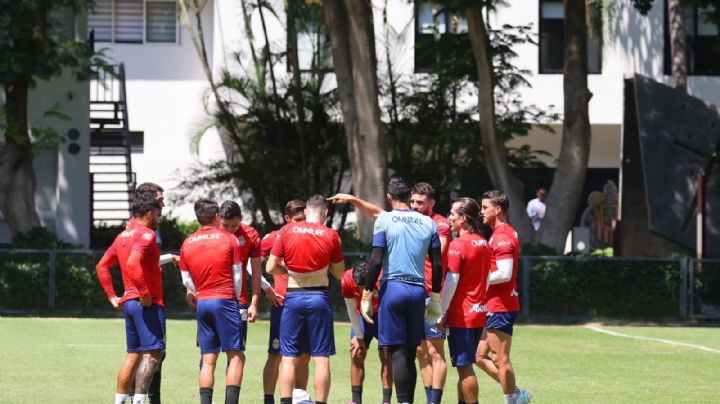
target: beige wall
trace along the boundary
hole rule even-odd
[[[592,138],[590,158],[588,163],[589,168],[619,168],[620,160],[621,124],[594,124],[591,126],[592,132]],[[555,130],[554,134],[549,133],[543,129],[535,126],[527,137],[517,137],[508,143],[509,146],[516,147],[526,144],[530,145],[533,150],[545,150],[553,156],[541,158],[548,166],[555,167],[560,148],[562,136],[562,126],[554,123],[551,127]]]

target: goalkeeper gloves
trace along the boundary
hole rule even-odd
[[[372,320],[373,314],[373,308],[372,304],[373,292],[367,289],[363,291],[361,299],[361,305],[360,310],[361,314],[366,321],[371,324],[375,322]]]
[[[425,321],[426,323],[434,326],[441,319],[442,315],[442,310],[440,300],[440,293],[431,293],[430,300],[426,307],[425,316]]]

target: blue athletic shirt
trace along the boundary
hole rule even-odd
[[[376,220],[374,226],[373,247],[381,247],[387,249],[384,256],[382,281],[395,280],[415,284],[424,285],[425,267],[425,260],[430,248],[440,248],[440,242],[436,224],[431,218],[412,210],[392,210],[394,211],[381,213]]]

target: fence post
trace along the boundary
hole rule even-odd
[[[680,268],[680,276],[679,305],[679,309],[681,317],[687,317],[688,314],[687,309],[688,305],[687,304],[688,270],[688,258],[682,258],[679,260]]]
[[[48,306],[50,310],[55,310],[56,284],[56,252],[54,249],[49,252],[49,266],[48,289]]]
[[[695,283],[695,266],[696,260],[692,259],[689,259],[688,278],[688,289],[689,293],[687,310],[688,316],[692,317],[694,315]]]
[[[522,302],[522,307],[521,311],[524,318],[529,318],[530,293],[529,295],[530,287],[530,270],[531,268],[530,257],[524,255],[523,260],[523,269],[522,276],[523,281]]]

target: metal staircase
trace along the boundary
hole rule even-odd
[[[120,64],[112,67],[114,71],[98,70],[96,79],[91,82],[90,95],[90,195],[92,207],[92,225],[112,225],[121,224],[129,218],[133,194],[136,185],[135,174],[132,170],[131,152],[141,151],[143,132],[131,132],[129,128],[124,65]]]

